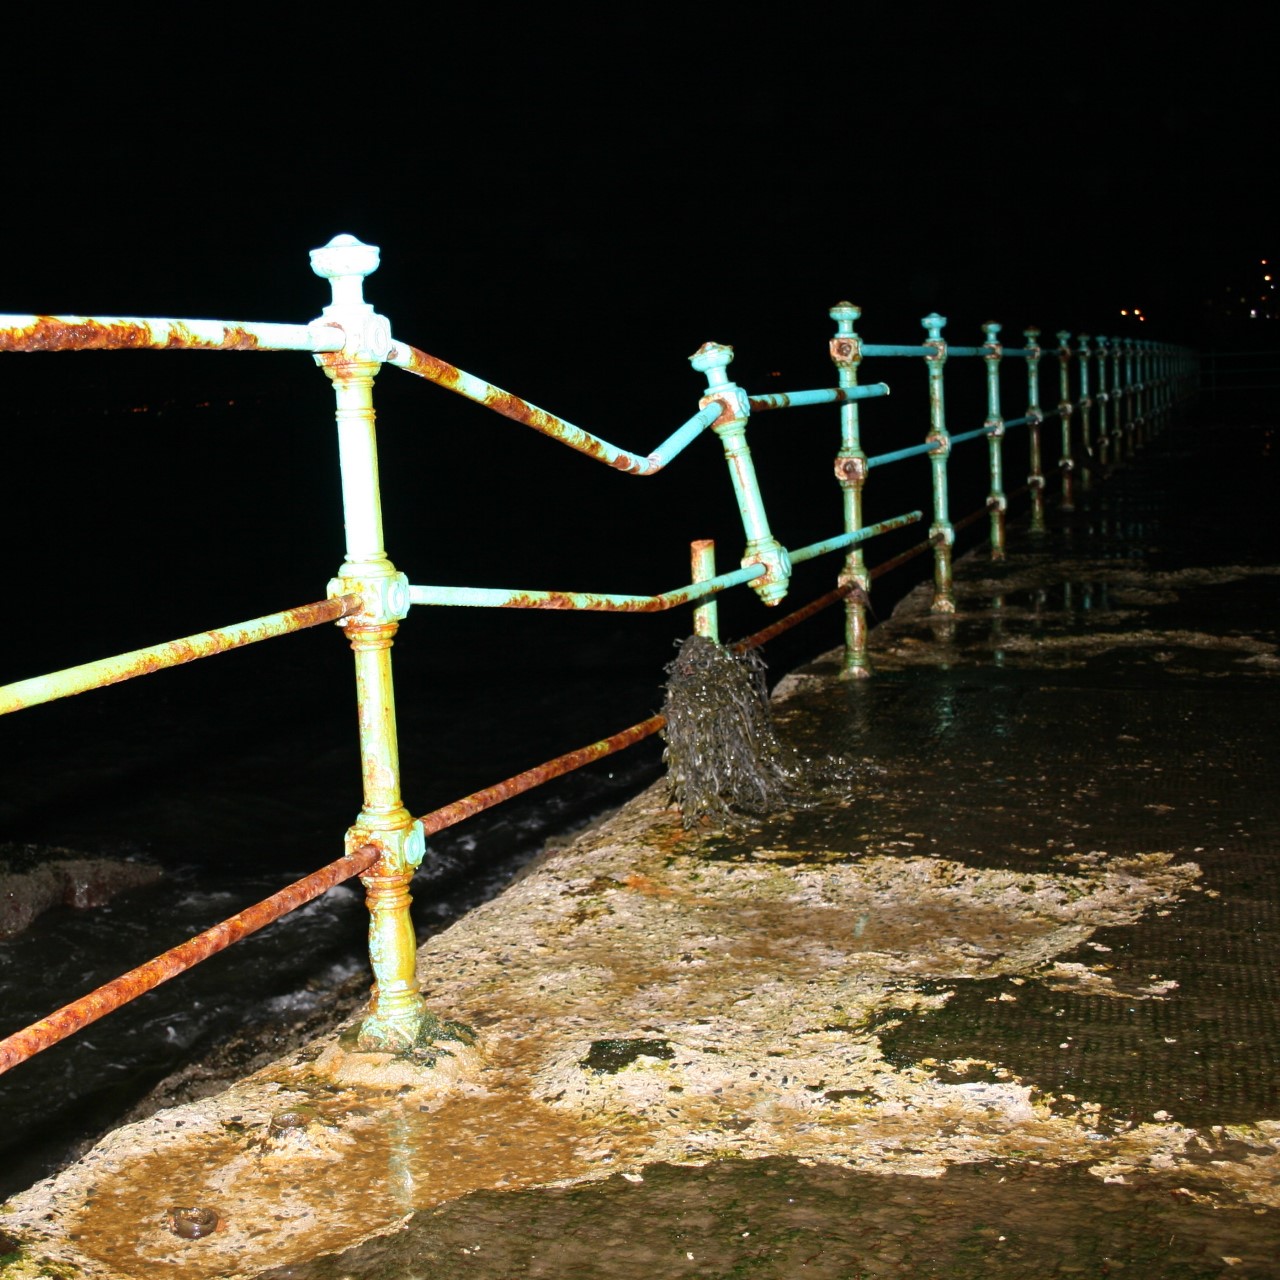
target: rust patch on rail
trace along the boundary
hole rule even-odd
[[[179,322],[165,327],[161,339],[151,325],[125,322],[106,323],[85,319],[69,321],[43,315],[35,317],[35,323],[20,329],[0,330],[0,351],[23,352],[110,349],[183,349],[254,350],[259,348],[258,338],[239,326],[225,326],[223,339],[215,342],[198,337]]]
[[[335,886],[367,870],[382,856],[379,849],[369,844],[289,885],[267,899],[257,903],[67,1005],[34,1024],[0,1041],[0,1074],[59,1041],[313,899]]]
[[[541,433],[569,444],[576,450],[623,471],[643,473],[646,469],[626,457],[612,456],[613,451],[597,438],[550,413],[530,404],[515,394],[479,379],[474,379],[473,384],[484,390],[480,397],[465,388],[470,376],[448,362],[406,344],[401,348],[409,353],[411,371],[438,385],[477,402],[509,419],[530,427]],[[541,607],[560,607],[555,605],[545,605]]]
[[[431,812],[421,818],[425,834],[429,835],[456,824],[477,813],[601,758],[626,748],[659,731],[665,723],[664,717],[656,715],[609,737],[551,760]]]

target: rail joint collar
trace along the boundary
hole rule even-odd
[[[407,576],[393,570],[383,574],[358,572],[363,566],[345,564],[339,576],[331,579],[327,585],[327,596],[332,598],[348,595],[358,595],[362,602],[361,610],[342,619],[339,625],[350,627],[382,625],[403,620],[410,611],[409,584]]]

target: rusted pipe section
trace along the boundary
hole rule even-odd
[[[345,881],[368,870],[381,857],[381,850],[369,845],[322,868],[67,1005],[39,1021],[0,1041],[0,1073],[4,1072],[240,940]]]
[[[870,577],[874,580],[922,555],[932,551],[934,544],[931,538],[912,546],[895,556],[873,567],[870,571]]]
[[[840,602],[858,589],[854,582],[837,587],[767,627],[735,642],[730,647],[737,654],[762,646],[774,638],[827,608]]]
[[[701,539],[692,541],[690,549],[691,575],[694,584],[714,579],[716,575],[715,542],[709,539]],[[708,599],[694,608],[694,633],[719,644],[718,603],[713,599]]]
[[[104,659],[0,687],[0,715],[147,674],[267,639],[338,620],[359,611],[363,605],[359,595],[342,595],[336,597]]]
[[[342,349],[345,338],[339,329],[292,324],[159,318],[26,315],[0,315],[0,352],[38,352],[121,349],[170,349],[239,351],[258,350],[295,350],[316,352]]]
[[[443,830],[515,796],[628,747],[659,731],[665,723],[664,716],[656,715],[611,736],[558,757],[426,814],[419,820],[427,835]]]
[[[474,376],[441,359],[402,342],[397,342],[387,356],[388,362],[469,399],[620,471],[640,475],[651,475],[662,469],[666,462],[714,421],[717,412],[701,412],[683,426],[662,448],[672,447],[668,456],[663,456],[661,449],[646,457],[621,449],[502,388]]]

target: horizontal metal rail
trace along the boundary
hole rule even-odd
[[[933,440],[887,453],[870,457],[867,461],[868,470],[912,457],[938,452],[940,448],[939,443]]]
[[[800,407],[824,404],[842,404],[891,395],[888,384],[882,382],[846,388],[830,388],[796,392],[776,393],[747,397],[753,412],[792,407]]]
[[[369,845],[322,868],[72,1002],[35,1023],[0,1040],[0,1073],[4,1072],[235,943],[374,865],[382,854],[380,850]]]
[[[315,353],[340,351],[347,339],[343,329],[323,324],[302,325],[281,323],[133,317],[21,315],[0,314],[0,352],[43,352],[85,350],[138,349],[247,351],[252,350],[293,350]]]
[[[936,355],[936,349],[930,345],[877,344],[861,343],[859,349],[862,357],[919,358],[927,358]],[[986,347],[952,346],[948,344],[946,348],[947,357],[986,357],[991,353]],[[1002,347],[1000,352],[1003,357],[1024,358],[1042,353],[1033,350]]]
[[[981,437],[990,437],[997,428],[984,426],[980,428],[957,434],[949,435],[950,444],[954,446]]]
[[[360,611],[363,599],[357,595],[343,595],[269,615],[39,676],[0,686],[0,715],[123,681],[268,639],[338,620]]]
[[[718,401],[707,405],[685,422],[647,456],[626,450],[504,389],[406,343],[396,341],[387,357],[388,363],[412,373],[509,418],[621,472],[642,476],[656,475],[717,420],[723,410]],[[748,398],[753,411],[820,404],[836,404],[889,395],[889,388],[882,383],[849,389],[836,388],[773,394]]]
[[[665,723],[664,716],[656,715],[598,741],[560,756],[428,813],[419,819],[426,835],[431,835],[536,787],[634,745],[661,730]]]
[[[496,608],[520,608],[614,612],[660,612],[720,593],[731,587],[752,581],[764,575],[767,569],[759,563],[652,596],[512,589],[411,585],[408,590],[410,603],[417,605]],[[787,553],[792,563],[799,563],[873,538],[921,520],[924,514],[917,510],[847,533],[836,536]]]
[[[729,647],[733,652],[740,653],[761,647],[766,643],[819,613],[847,598],[854,590],[853,584],[839,586],[764,628],[733,643]]]

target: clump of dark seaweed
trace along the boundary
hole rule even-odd
[[[836,791],[845,791],[851,767],[844,760],[808,761],[780,741],[774,727],[767,690],[765,662],[755,650],[738,655],[705,637],[694,635],[679,643],[677,656],[665,669],[668,675],[663,712],[666,765],[673,800],[681,808],[685,827],[693,827],[706,818],[732,825],[747,817],[762,817],[778,810],[812,805]]]

